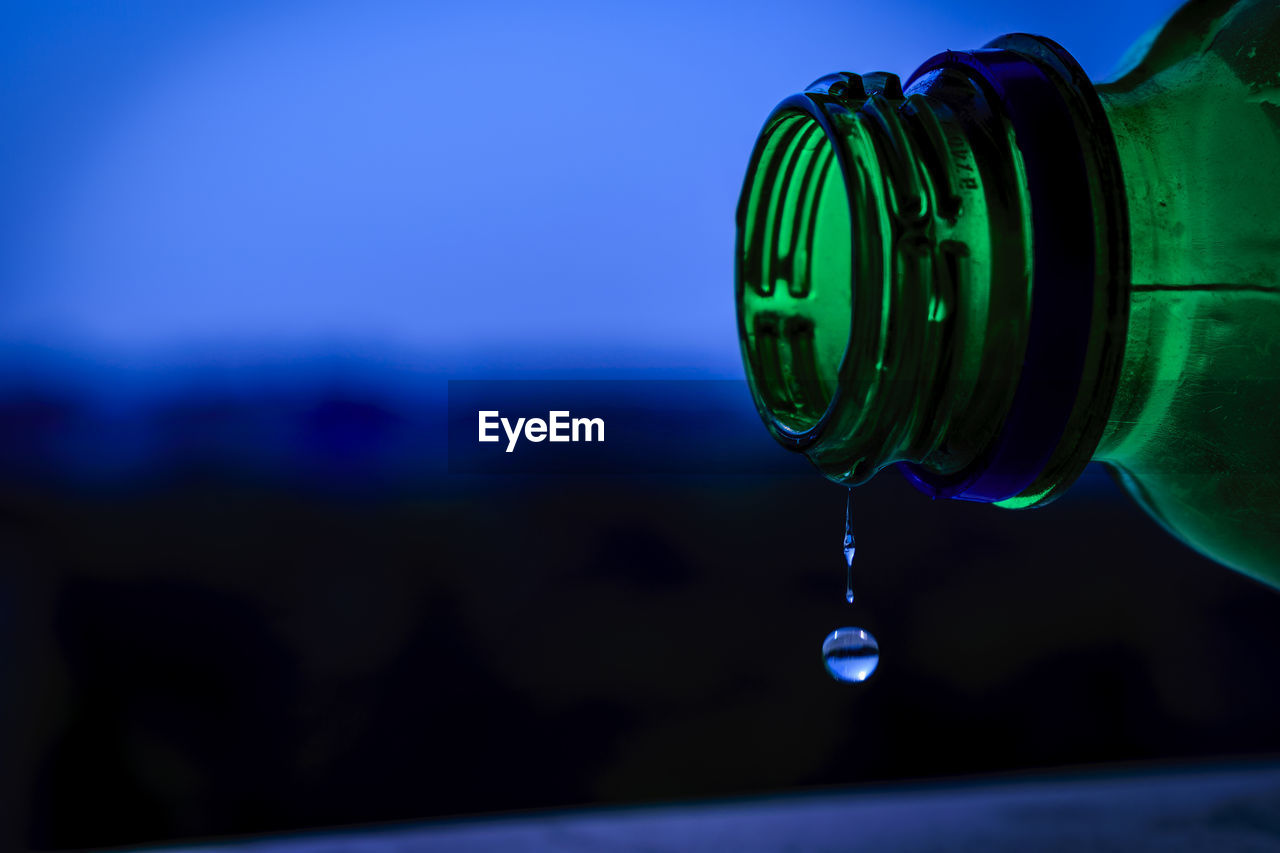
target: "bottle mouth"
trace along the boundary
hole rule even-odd
[[[946,52],[926,62],[912,77],[909,97],[895,75],[832,73],[779,104],[767,119],[752,153],[737,211],[736,293],[739,333],[749,386],[762,421],[780,444],[805,454],[829,479],[855,486],[895,462],[914,485],[932,496],[1021,504],[1041,500],[1075,478],[1096,443],[1119,372],[1119,349],[1104,342],[1126,321],[1127,229],[1117,161],[1105,116],[1082,71],[1064,50],[1045,39],[1013,34],[969,52]]]
[[[749,384],[758,412],[775,439],[791,449],[805,452],[830,478],[850,484],[866,481],[883,462],[884,441],[850,442],[847,437],[866,430],[871,413],[898,415],[902,388],[892,391],[886,378],[901,361],[899,348],[928,348],[914,329],[890,336],[883,327],[884,307],[891,301],[915,316],[928,311],[924,272],[912,229],[924,221],[923,192],[914,169],[902,168],[908,144],[896,113],[904,98],[898,78],[890,74],[857,75],[841,72],[825,76],[777,106],[767,119],[753,150],[737,211],[736,294],[740,340]],[[890,444],[901,436],[885,435],[876,435]]]
[[[853,229],[848,192],[836,148],[809,100],[802,96],[787,101],[771,115],[757,141],[739,208],[737,294],[740,339],[751,388],[758,408],[778,439],[800,445],[822,420],[839,390],[839,376],[851,336],[853,303]]]

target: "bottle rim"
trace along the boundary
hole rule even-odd
[[[893,103],[905,97],[893,75],[860,76],[842,72],[825,76],[774,108],[758,137],[739,204],[736,292],[740,338],[749,385],[759,413],[774,437],[790,449],[805,452],[830,478],[853,485],[867,480],[882,465],[867,457],[852,458],[843,437],[854,434],[873,408],[881,418],[895,409],[874,396],[882,391],[866,368],[882,367],[893,348],[880,317],[886,294],[866,284],[885,277],[894,297],[909,299],[917,266],[911,256],[911,240],[878,232],[929,214],[911,157],[894,150]],[[1102,266],[1100,242],[1123,226],[1124,211],[1106,210],[1095,196],[1097,161],[1104,159],[1118,190],[1119,168],[1095,149],[1108,143],[1080,124],[1082,114],[1096,122],[1102,108],[1087,102],[1093,88],[1067,51],[1045,38],[1012,34],[975,51],[941,53],[921,65],[908,80],[908,91],[935,72],[961,73],[986,92],[1012,130],[1030,202],[1032,227],[1029,331],[1018,380],[1007,415],[988,448],[960,472],[943,476],[917,462],[899,462],[897,466],[913,485],[932,496],[992,502],[1009,500],[1026,492],[1054,461],[1078,406],[1091,359],[1090,348],[1098,301],[1116,275]],[[774,133],[797,116],[819,128],[834,154],[848,199],[852,249],[849,339],[823,410],[802,418],[788,417],[777,405],[777,375],[769,377],[748,334],[743,299],[751,260],[745,253],[753,185]],[[888,126],[875,142],[865,139],[853,117],[861,111]],[[891,177],[896,190],[874,194],[869,182]]]

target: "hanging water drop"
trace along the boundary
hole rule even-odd
[[[854,627],[843,627],[832,631],[825,639],[822,650],[825,667],[831,676],[838,681],[854,683],[865,681],[876,669],[879,659],[879,650],[877,641],[871,634],[860,628]]]
[[[845,529],[843,543],[843,551],[847,568],[845,597],[847,602],[853,604],[854,596],[852,585],[852,564],[856,551],[856,546],[852,528],[852,488],[849,488],[847,495]]]
[[[874,637],[863,629],[855,627],[843,627],[832,631],[826,638],[822,647],[824,664],[829,674],[838,681],[854,683],[865,681],[875,670],[879,660],[879,647]],[[855,601],[852,586],[852,565],[856,551],[852,517],[852,488],[847,493],[843,551],[846,564],[846,601],[851,604]]]

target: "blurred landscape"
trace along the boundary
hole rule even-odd
[[[239,446],[207,441],[190,463],[119,482],[48,485],[49,477],[4,492],[5,601],[18,618],[8,659],[19,719],[34,846],[80,846],[592,803],[627,803],[1080,764],[1248,755],[1280,749],[1273,722],[1280,691],[1269,675],[1280,662],[1280,597],[1197,556],[1163,532],[1096,469],[1052,507],[1023,513],[924,498],[891,471],[855,492],[857,603],[846,606],[838,547],[844,493],[771,444],[744,395],[738,428],[755,427],[761,455],[798,466],[762,474],[460,475],[397,479],[392,458],[375,467],[378,428],[396,407],[346,391],[277,419],[313,431],[309,475],[247,466]],[[823,672],[819,644],[828,630],[851,623],[873,631],[883,647],[879,672],[864,686],[837,685]],[[208,422],[234,434],[237,420],[260,424],[268,407],[214,406]],[[173,435],[198,435],[187,416],[169,421]]]

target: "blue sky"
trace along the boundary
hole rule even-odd
[[[0,142],[0,182],[7,190],[0,222],[0,335],[12,361],[30,348],[99,364],[233,364],[338,352],[456,370],[596,359],[604,365],[696,368],[712,375],[739,376],[731,291],[733,210],[747,155],[762,120],[776,101],[832,69],[909,71],[939,49],[975,47],[999,33],[1018,30],[1047,34],[1067,46],[1095,78],[1106,73],[1132,41],[1176,5],[1165,0],[1125,3],[903,2],[545,4],[277,3],[9,3],[3,9],[0,104],[9,133]]]

